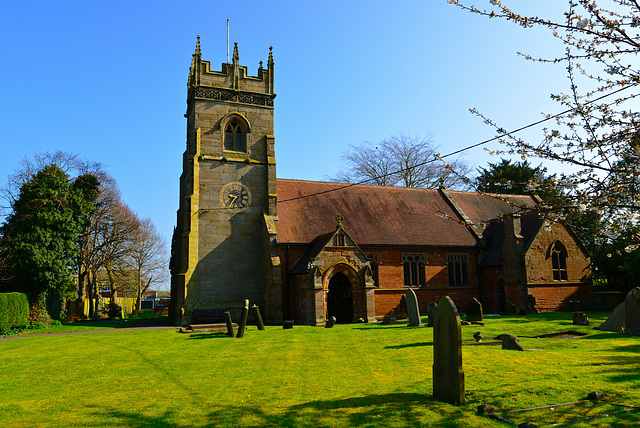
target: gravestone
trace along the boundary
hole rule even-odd
[[[406,293],[406,300],[407,310],[409,321],[409,326],[416,326],[420,327],[422,325],[420,317],[420,314],[417,297],[413,289],[409,288]]]
[[[472,322],[483,322],[483,310],[482,305],[475,297],[470,299],[465,308],[466,312],[466,317],[467,321]]]
[[[622,303],[615,307],[612,313],[603,324],[598,327],[593,328],[604,331],[610,331],[619,333],[623,333],[625,329],[625,303]]]
[[[252,307],[252,312],[255,319],[258,330],[265,330],[265,328],[261,313],[258,306],[254,304]]]
[[[398,322],[396,318],[395,319],[395,314],[393,310],[392,310],[387,314],[383,317],[383,319],[382,324],[386,325],[393,324],[397,324]]]
[[[294,320],[285,320],[283,325],[283,329],[292,329],[294,325]]]
[[[573,325],[577,325],[588,326],[589,324],[589,319],[588,317],[585,313],[577,311],[572,313],[572,317],[573,315]]]
[[[427,325],[428,327],[432,327],[434,326],[435,318],[435,314],[437,307],[437,303],[435,302],[429,302],[427,308],[428,323]]]
[[[515,315],[518,313],[516,307],[511,301],[507,301],[505,304],[505,314],[508,315]]]
[[[405,295],[402,295],[400,301],[398,305],[394,310],[394,312],[396,319],[406,319],[408,316],[407,303]]]
[[[462,367],[462,346],[461,321],[456,307],[449,296],[444,296],[439,303],[435,315],[435,320],[433,333],[434,351],[433,378],[433,393],[435,397],[452,404],[465,404],[464,374]]]
[[[494,338],[502,341],[502,350],[511,350],[524,351],[524,349],[519,343],[518,338],[512,335],[506,334],[502,334]]]
[[[473,337],[476,342],[482,342],[483,335],[482,333],[478,331],[479,332],[474,332]]]
[[[331,316],[327,321],[325,325],[325,328],[331,328],[336,324],[336,320],[337,321],[335,316]]]
[[[582,302],[579,300],[570,300],[569,303],[570,308],[571,312],[578,312],[582,311]]]
[[[631,335],[640,336],[640,287],[635,287],[627,294],[624,307],[625,309],[625,328],[624,332]]]
[[[243,338],[247,322],[248,315],[249,309],[249,300],[245,298],[244,308],[243,306],[242,312],[237,334],[236,335],[237,338]]]
[[[229,311],[225,311],[227,312],[224,312],[224,316],[227,329],[227,335],[231,337],[235,337],[235,332],[233,326],[231,315]]]

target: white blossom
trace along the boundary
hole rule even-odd
[[[589,24],[589,20],[585,18],[581,20],[577,23],[577,28],[581,29],[585,29]]]
[[[498,0],[490,0],[490,4],[493,5],[498,5]]]

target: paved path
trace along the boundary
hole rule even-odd
[[[45,336],[79,335],[84,334],[93,334],[114,332],[133,331],[160,330],[177,330],[180,328],[169,324],[168,320],[162,319],[153,319],[149,320],[139,320],[134,327],[127,327],[106,329],[81,331],[58,333],[53,333],[33,334],[13,336],[2,338],[0,338],[0,342],[17,339]]]

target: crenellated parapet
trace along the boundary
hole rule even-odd
[[[189,73],[188,84],[188,103],[194,99],[225,101],[243,104],[255,105],[268,108],[273,108],[275,96],[274,87],[274,65],[272,47],[270,48],[266,70],[260,60],[257,76],[249,75],[248,68],[239,64],[239,55],[237,43],[235,43],[232,63],[222,63],[220,71],[211,70],[211,63],[202,59],[199,35],[195,52],[192,56],[192,62]]]

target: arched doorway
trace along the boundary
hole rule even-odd
[[[327,314],[328,318],[335,316],[337,323],[348,323],[352,322],[353,316],[353,302],[351,289],[351,285],[348,278],[342,273],[339,272],[334,275],[331,278],[328,285],[327,304]]]

